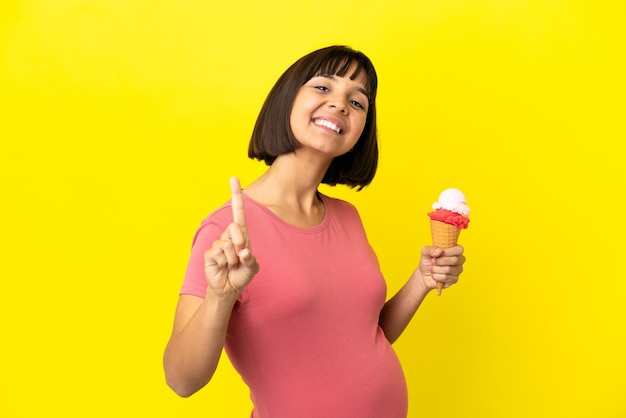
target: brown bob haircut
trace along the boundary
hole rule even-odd
[[[371,60],[362,53],[346,46],[329,46],[315,51],[301,58],[288,68],[277,81],[266,98],[256,122],[249,145],[248,157],[263,161],[270,166],[278,156],[292,152],[301,146],[291,130],[290,117],[295,98],[302,85],[315,76],[324,75],[336,75],[344,78],[351,64],[356,63],[355,71],[348,76],[353,80],[364,70],[366,77],[366,92],[368,93],[369,105],[364,129],[354,148],[349,152],[333,159],[321,182],[332,186],[342,184],[361,189],[369,184],[373,180],[378,164],[378,147],[375,100],[377,89],[377,76]]]

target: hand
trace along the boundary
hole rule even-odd
[[[211,248],[204,253],[205,267],[205,274],[208,285],[207,291],[218,297],[232,296],[236,298],[241,291],[252,279],[260,268],[251,250],[246,223],[243,198],[239,181],[235,176],[230,181],[232,197],[231,201],[233,217],[233,221],[213,244]]]
[[[436,288],[436,282],[444,282],[444,288],[447,288],[456,283],[463,270],[463,265],[466,259],[463,254],[464,250],[462,246],[457,246],[446,249],[445,250],[434,246],[424,246],[422,249],[420,263],[418,269],[423,281],[424,286],[429,290]]]

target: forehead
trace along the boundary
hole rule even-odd
[[[331,76],[346,77],[362,85],[368,96],[373,92],[372,83],[366,70],[357,60],[346,57],[341,57],[333,59],[328,59],[320,64],[309,78],[316,76]]]

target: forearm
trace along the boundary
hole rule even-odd
[[[379,324],[384,332],[386,337],[390,343],[396,342],[411,320],[424,299],[430,290],[424,286],[422,278],[419,276],[419,272],[415,272],[403,287],[390,299],[385,304],[381,312],[379,320]]]
[[[233,303],[228,301],[222,301],[206,298],[200,305],[183,328],[174,331],[164,352],[164,367],[167,383],[179,396],[188,397],[206,385],[212,377],[217,367],[222,352]]]

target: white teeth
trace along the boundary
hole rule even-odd
[[[341,134],[341,129],[337,126],[329,121],[322,119],[317,119],[313,122],[317,125],[325,127],[333,130],[339,134],[340,132]]]

